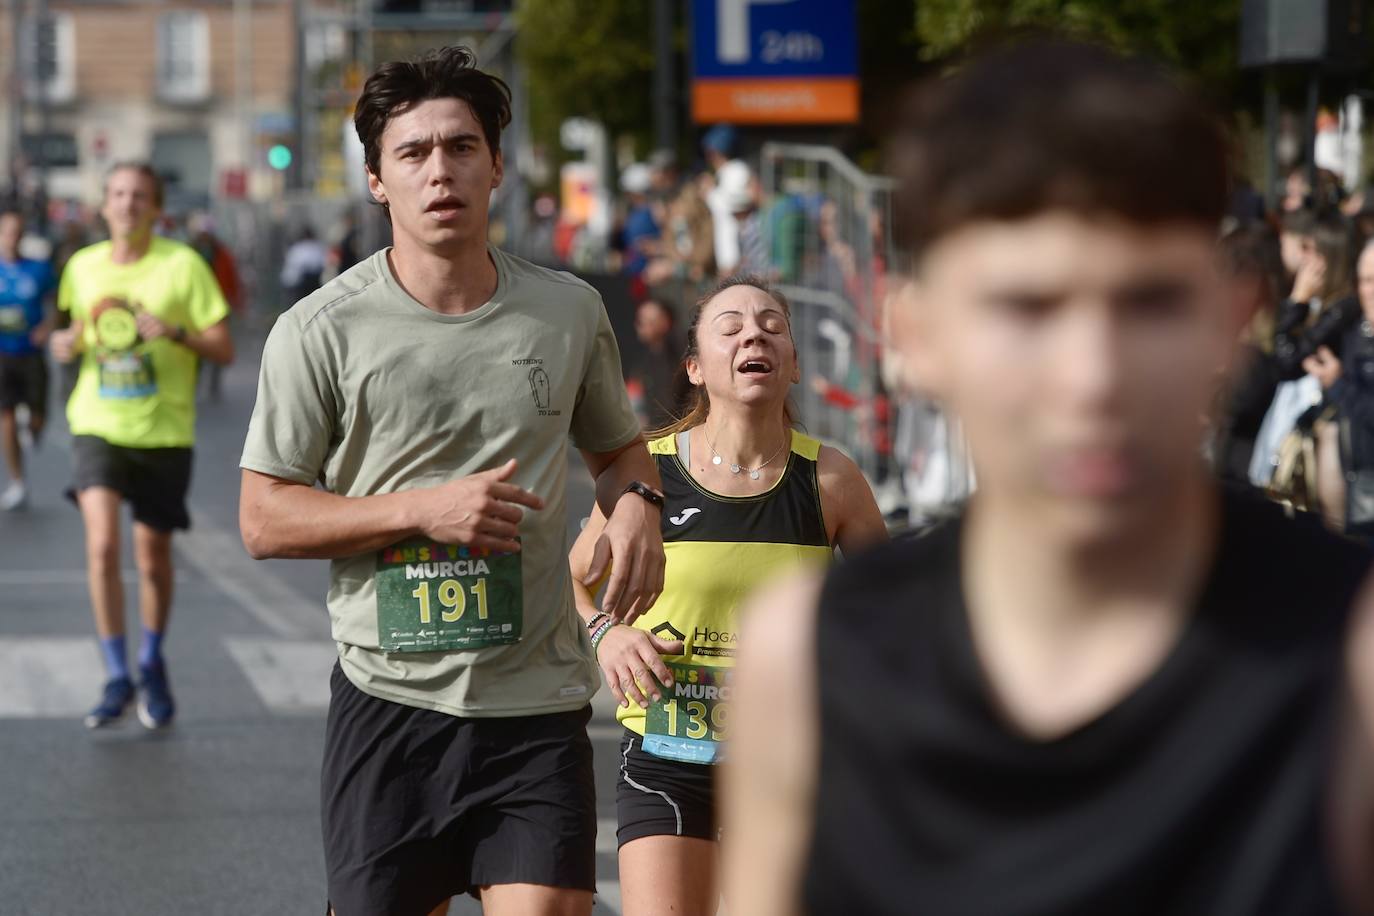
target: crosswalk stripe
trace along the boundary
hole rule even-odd
[[[596,904],[593,911],[593,916],[599,916],[603,911],[608,912],[614,916],[619,916],[622,905],[620,882],[616,880],[602,880],[598,879],[597,884]]]
[[[50,586],[73,585],[85,586],[87,582],[87,571],[83,568],[77,569],[23,569],[0,570],[0,587],[19,586]],[[127,583],[137,580],[137,570],[121,570],[121,578]]]
[[[0,637],[0,718],[63,718],[83,715],[97,700],[104,679],[103,668],[95,640],[91,637]]]
[[[306,601],[273,575],[267,573],[247,556],[238,535],[214,524],[206,514],[192,510],[192,529],[175,537],[172,544],[182,560],[196,569],[237,605],[273,633],[285,638],[299,638],[318,632],[327,632],[328,625],[322,605]]]
[[[230,638],[225,640],[226,648],[264,704],[273,712],[293,713],[322,711],[328,707],[330,674],[337,657],[337,650],[333,643],[270,640],[265,639]]]

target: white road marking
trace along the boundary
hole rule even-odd
[[[174,537],[173,543],[183,561],[194,567],[237,605],[279,637],[295,639],[327,632],[327,618],[323,605],[305,600],[246,555],[239,536],[216,525],[203,513],[192,510],[192,529]]]
[[[19,586],[52,586],[75,585],[85,586],[87,582],[87,574],[84,568],[78,569],[28,569],[0,570],[0,587]],[[137,582],[137,570],[121,570],[121,576],[126,583]]]
[[[83,716],[97,701],[105,677],[95,637],[65,637],[0,637],[0,718],[63,718]]]
[[[230,638],[225,640],[226,648],[264,704],[274,713],[322,712],[327,709],[330,697],[329,686],[331,670],[338,655],[334,643],[304,642],[285,642],[262,639]]]
[[[622,904],[620,884],[618,880],[597,880],[597,893],[595,899],[596,904],[593,911],[593,916],[599,916],[603,911],[619,916]]]

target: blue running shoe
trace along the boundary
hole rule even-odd
[[[165,666],[158,665],[150,667],[140,666],[140,696],[137,710],[140,721],[147,729],[160,729],[170,724],[175,712],[175,704],[171,694]]]
[[[109,680],[104,686],[101,702],[86,715],[84,722],[87,727],[93,729],[103,727],[117,722],[122,719],[135,694],[133,683],[126,676]]]

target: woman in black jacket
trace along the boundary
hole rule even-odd
[[[1349,220],[1339,213],[1332,213],[1315,219],[1312,243],[1296,273],[1291,294],[1278,308],[1273,351],[1280,381],[1300,379],[1306,372],[1303,363],[1323,346],[1333,351],[1338,349],[1343,335],[1360,321],[1360,304],[1353,294],[1355,241],[1353,227]]]
[[[1357,261],[1358,312],[1355,324],[1341,338],[1339,359],[1330,347],[1322,346],[1304,361],[1304,368],[1322,382],[1325,404],[1337,406],[1337,420],[1341,428],[1342,463],[1346,481],[1346,532],[1365,538],[1374,538],[1374,240],[1365,245]]]

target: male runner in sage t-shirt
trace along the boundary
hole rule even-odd
[[[510,118],[505,84],[475,69],[466,49],[448,48],[415,62],[385,64],[367,83],[355,117],[374,197],[388,208],[396,243],[355,266],[281,316],[265,347],[257,402],[243,457],[242,528],[253,555],[331,558],[329,610],[341,660],[333,678],[323,777],[323,814],[330,901],[336,913],[443,913],[454,893],[479,893],[487,913],[589,913],[594,885],[595,815],[590,746],[584,729],[599,676],[573,603],[566,557],[567,443],[571,437],[596,479],[598,502],[616,528],[599,544],[598,578],[612,561],[612,608],[630,619],[651,604],[663,581],[657,478],[624,389],[616,344],[599,294],[572,276],[540,268],[487,246],[488,195],[501,179],[499,130]]]

